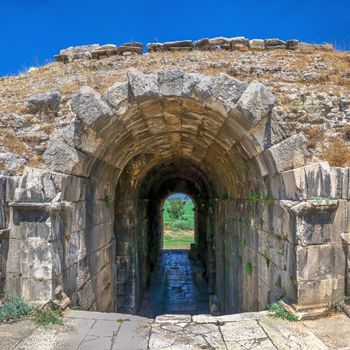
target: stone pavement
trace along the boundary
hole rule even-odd
[[[189,259],[188,250],[163,250],[158,259],[157,264],[152,275],[149,289],[143,298],[143,303],[139,314],[143,316],[152,318],[162,314],[200,314],[209,313],[207,287],[205,282],[200,275],[203,270],[200,265],[200,262]]]
[[[78,311],[66,311],[62,325],[52,325],[45,327],[37,327],[27,320],[11,325],[0,325],[0,349],[13,350],[153,350],[165,349],[170,350],[221,350],[251,349],[258,350],[279,349],[318,350],[329,349],[350,350],[350,319],[343,314],[337,314],[323,319],[306,321],[290,322],[271,317],[267,312],[248,313],[215,317],[208,315],[161,315],[154,320],[132,315]]]

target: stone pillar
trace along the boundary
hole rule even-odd
[[[289,202],[289,210],[291,214],[295,216],[295,222],[296,244],[295,248],[296,260],[296,279],[297,295],[296,300],[292,303],[292,307],[303,317],[312,317],[322,314],[333,303],[344,299],[345,285],[345,257],[341,240],[341,236],[340,225],[337,224],[340,219],[341,214],[341,208],[338,208],[338,200],[320,199],[297,203]]]
[[[6,275],[6,289],[13,295],[20,295],[29,300],[43,302],[50,300],[53,295],[53,287],[54,276],[60,272],[60,262],[57,257],[55,234],[51,228],[50,207],[49,203],[22,203],[11,203],[9,247],[10,255],[7,262]]]

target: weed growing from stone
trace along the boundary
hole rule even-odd
[[[277,303],[270,304],[266,306],[266,309],[271,312],[271,314],[275,317],[290,321],[297,321],[298,319],[298,317],[290,312],[286,310],[280,302],[275,302]]]
[[[0,305],[0,323],[13,323],[25,318],[30,318],[36,323],[40,325],[57,324],[61,323],[61,311],[57,310],[53,310],[49,308],[39,308],[39,307],[29,303],[21,297],[15,297],[11,298],[6,295],[2,299],[2,305]]]
[[[251,261],[247,261],[249,262],[246,262],[245,267],[245,271],[251,278],[253,270],[253,266]]]
[[[34,322],[42,326],[46,326],[50,324],[60,324],[62,323],[61,318],[62,314],[60,310],[53,310],[49,308],[44,308],[40,309],[37,309],[33,317]]]

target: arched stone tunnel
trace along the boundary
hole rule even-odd
[[[68,122],[56,126],[63,131],[51,141],[44,155],[46,169],[27,168],[16,184],[8,185],[11,213],[9,221],[9,251],[15,259],[9,259],[6,266],[6,286],[10,291],[41,301],[50,299],[56,286],[61,285],[74,302],[88,309],[137,313],[153,266],[161,248],[161,204],[166,196],[175,192],[186,192],[196,201],[196,244],[206,268],[210,294],[216,294],[222,313],[262,310],[269,303],[281,299],[300,311],[317,312],[347,293],[347,253],[342,246],[342,234],[349,231],[348,212],[349,204],[348,169],[330,168],[326,162],[311,163],[303,134],[296,134],[284,140],[270,114],[276,99],[269,89],[257,82],[245,83],[223,74],[213,77],[173,70],[146,75],[129,68],[126,82],[113,84],[103,96],[86,86],[71,98]]]

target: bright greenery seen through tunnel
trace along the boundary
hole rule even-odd
[[[177,193],[170,196],[165,201],[163,209],[163,224],[164,229],[163,236],[163,249],[190,249],[190,244],[194,242],[194,202],[186,195]]]

